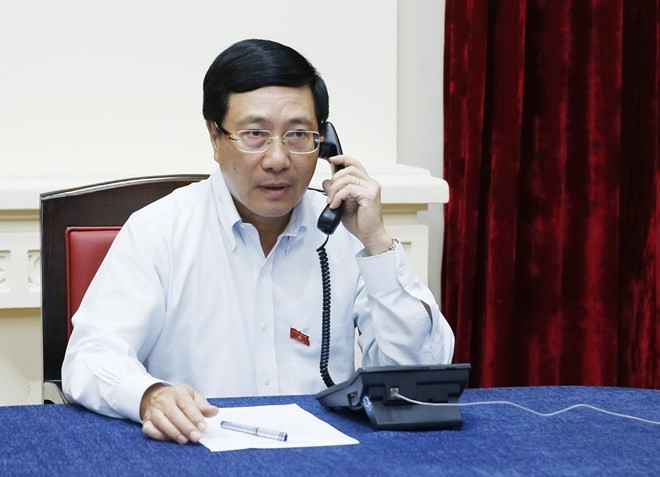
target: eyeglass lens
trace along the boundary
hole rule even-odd
[[[262,152],[268,149],[271,142],[276,139],[282,140],[285,145],[290,152],[301,153],[313,152],[318,147],[320,140],[320,135],[312,131],[288,131],[280,138],[272,135],[271,131],[265,130],[244,130],[235,133],[239,140],[238,144],[243,151],[250,152]]]

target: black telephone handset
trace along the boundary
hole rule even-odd
[[[316,250],[319,256],[322,280],[323,299],[322,310],[322,331],[319,367],[321,376],[327,387],[332,387],[334,383],[328,371],[330,344],[330,326],[331,292],[329,263],[325,247],[330,235],[335,231],[341,220],[343,205],[333,210],[328,204],[319,217],[317,224],[318,229],[327,235],[325,242]],[[341,146],[336,131],[331,123],[325,122],[320,132],[324,139],[320,146],[319,157],[327,160],[331,157],[342,154]],[[333,174],[344,167],[331,165]]]
[[[328,160],[331,157],[342,154],[342,150],[340,142],[335,129],[331,123],[326,121],[322,127],[321,134],[325,139],[320,146],[319,158]],[[329,236],[334,232],[341,221],[343,205],[333,210],[328,204],[319,217],[317,224],[318,229]],[[333,174],[344,167],[339,166],[331,165]]]

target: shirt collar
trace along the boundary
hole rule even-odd
[[[236,249],[236,238],[233,231],[235,225],[241,223],[241,220],[230,193],[224,180],[224,177],[220,169],[216,169],[210,177],[218,213],[219,222],[221,227],[230,241],[232,250]]]
[[[224,180],[224,177],[220,169],[216,169],[210,176],[212,187],[217,205],[218,215],[220,225],[231,242],[232,250],[235,250],[237,242],[236,236],[237,230],[242,222],[231,195]],[[308,227],[309,220],[314,220],[313,216],[314,212],[308,197],[309,190],[294,208],[289,222],[281,235],[287,238],[287,250],[294,243],[304,237]]]

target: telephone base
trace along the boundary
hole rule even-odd
[[[409,429],[452,429],[457,430],[462,428],[462,417],[459,406],[427,406],[415,404],[386,405],[381,401],[370,401],[367,397],[363,402],[363,407],[373,428],[378,429],[402,430]]]
[[[316,396],[322,405],[330,409],[348,408],[356,410],[362,408],[366,413],[374,429],[461,429],[462,419],[458,400],[467,382],[470,364],[455,364],[453,365],[421,366],[405,366],[360,368],[347,380],[320,392]],[[410,403],[399,396],[421,402],[420,404]],[[441,406],[423,404],[445,403]]]

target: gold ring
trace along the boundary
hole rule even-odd
[[[359,186],[360,184],[360,178],[357,178],[357,180],[356,185]]]

